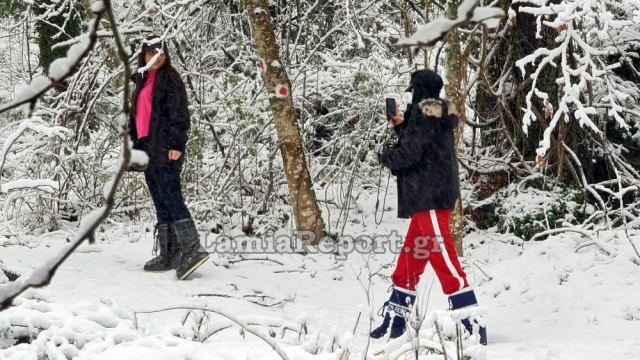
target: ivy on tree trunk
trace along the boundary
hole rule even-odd
[[[48,74],[50,64],[56,59],[67,55],[67,47],[51,48],[56,44],[79,36],[82,32],[81,22],[84,15],[85,17],[85,9],[79,7],[83,6],[79,2],[71,9],[67,8],[63,9],[56,16],[48,16],[45,21],[37,21],[35,28],[38,35],[39,57],[39,64],[42,68],[44,73]],[[36,16],[44,16],[47,12],[48,6],[59,6],[57,1],[49,0],[36,0],[32,9]],[[67,7],[67,5],[62,6]]]

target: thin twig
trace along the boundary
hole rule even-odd
[[[241,328],[254,335],[266,343],[284,360],[289,360],[289,358],[281,347],[275,342],[250,326],[235,316],[219,309],[214,309],[207,305],[202,307],[190,306],[179,306],[147,311],[138,311],[134,314],[150,314],[178,310],[196,310],[213,313],[219,315],[228,319],[240,326]]]

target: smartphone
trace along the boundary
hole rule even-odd
[[[386,98],[386,116],[389,121],[398,115],[398,104],[396,99],[394,98]]]

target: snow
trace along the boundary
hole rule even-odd
[[[39,332],[34,343],[17,345],[0,351],[0,357],[12,359],[34,355],[47,344],[52,352],[77,351],[78,359],[173,359],[188,356],[193,359],[257,358],[280,359],[266,343],[247,332],[241,337],[232,320],[215,314],[221,312],[273,339],[290,359],[333,359],[346,348],[353,358],[362,358],[369,330],[367,313],[376,311],[385,299],[394,257],[390,253],[370,255],[353,254],[343,261],[322,254],[303,256],[294,254],[262,255],[284,263],[284,267],[268,261],[227,262],[229,255],[217,254],[189,281],[178,282],[173,273],[145,274],[141,266],[151,257],[152,235],[136,224],[132,227],[109,228],[99,246],[101,253],[73,253],[46,291],[33,291],[18,299],[16,306],[0,314],[0,324],[13,321],[49,329]],[[475,359],[548,359],[567,360],[636,359],[640,349],[640,340],[635,336],[640,330],[640,292],[637,281],[638,266],[630,256],[627,243],[606,233],[600,235],[619,254],[610,258],[592,247],[575,250],[584,240],[577,234],[556,235],[540,242],[511,241],[514,236],[478,231],[467,235],[464,264],[481,306],[453,313],[446,311],[447,299],[440,291],[429,266],[418,290],[420,310],[426,317],[420,332],[419,345],[438,349],[441,345],[431,324],[438,322],[445,337],[455,332],[454,319],[461,316],[485,314],[490,344],[486,349],[468,340],[464,351]],[[35,248],[15,247],[3,248],[4,260],[14,267],[37,266],[61,247],[59,241],[52,239]],[[368,234],[406,231],[407,223],[387,215],[380,226],[373,225],[373,214],[365,213],[361,224],[350,224],[346,232]],[[408,349],[411,342],[408,338],[371,341],[368,354],[398,354]],[[381,269],[372,279],[369,303],[361,282],[368,269]],[[207,316],[186,316],[187,310],[167,310],[175,307],[211,309]],[[376,195],[364,193],[357,206],[371,208]],[[208,331],[215,332],[207,342],[193,341],[205,338]],[[353,330],[359,312],[363,312],[354,335]],[[449,353],[456,354],[452,343],[447,343]],[[640,239],[640,232],[631,232],[633,240]],[[396,204],[393,191],[387,204]],[[53,346],[55,338],[69,340]],[[205,327],[198,326],[196,319],[204,319]],[[381,319],[374,315],[373,326]],[[517,202],[533,201],[522,197]],[[250,301],[256,299],[265,306]]]
[[[534,81],[531,90],[527,93],[523,119],[523,130],[525,134],[532,122],[538,120],[533,110],[533,94],[545,101],[549,96],[537,88],[541,73],[550,66],[560,67],[557,80],[561,96],[558,101],[557,110],[546,128],[537,153],[544,156],[551,146],[551,137],[561,119],[574,117],[580,126],[596,134],[602,134],[596,120],[603,114],[598,112],[596,106],[584,104],[583,94],[595,92],[591,97],[608,105],[606,115],[614,118],[620,128],[628,130],[633,117],[621,115],[628,92],[637,94],[637,88],[620,86],[612,72],[613,68],[606,64],[608,58],[622,52],[620,45],[628,35],[638,39],[637,31],[632,23],[621,18],[624,14],[614,15],[615,10],[589,2],[565,0],[557,4],[544,2],[535,2],[533,6],[522,6],[519,11],[537,16],[537,32],[539,38],[543,25],[559,33],[555,47],[541,48],[515,62],[523,76],[528,76]],[[640,3],[631,2],[623,10],[630,13],[640,8]],[[526,65],[533,65],[535,70],[529,74],[525,70]],[[575,22],[585,24],[584,29],[574,28]],[[583,56],[576,56],[573,51],[579,52]],[[568,60],[574,56],[573,64]]]
[[[133,149],[131,153],[131,158],[130,163],[133,164],[142,166],[148,164],[149,158],[146,152],[144,151]]]
[[[83,243],[79,248],[75,250],[75,253],[101,253],[104,249],[100,246],[95,244]]]
[[[511,321],[503,315],[496,319],[493,314],[504,311],[513,315],[512,320],[523,324],[521,330],[493,337],[496,342],[503,343],[503,350],[518,351],[519,346],[514,342],[526,340],[532,342],[528,346],[532,358],[542,358],[545,353],[552,354],[559,359],[596,359],[601,358],[632,359],[637,357],[638,339],[632,335],[640,330],[640,323],[625,319],[625,309],[636,306],[639,292],[636,281],[638,268],[627,256],[607,258],[592,250],[587,250],[576,253],[574,249],[575,240],[570,236],[560,236],[549,241],[527,245],[520,255],[493,266],[489,274],[495,278],[480,288],[481,299],[493,298],[490,315],[494,327],[503,327]],[[488,252],[497,246],[489,246],[482,250],[486,257],[493,257]],[[624,250],[624,245],[620,242],[619,247]]]
[[[69,74],[74,66],[79,62],[84,52],[90,48],[91,42],[88,35],[85,34],[79,38],[79,42],[71,46],[68,51],[66,57],[54,60],[50,65],[48,70],[49,78],[42,75],[38,75],[32,79],[29,85],[22,85],[16,86],[15,92],[15,96],[13,104],[20,103],[31,99],[42,93],[51,87],[53,81],[59,81]],[[24,114],[30,115],[30,104],[26,103],[22,108]],[[88,29],[93,29],[95,23],[95,19],[91,19],[88,24]]]
[[[500,8],[484,7],[479,7],[474,10],[473,16],[471,20],[473,22],[481,22],[485,24],[489,29],[494,29],[499,27],[500,23],[500,18],[505,16],[504,12]]]
[[[6,156],[16,141],[28,130],[30,130],[36,133],[52,138],[58,137],[62,140],[66,139],[68,134],[72,132],[68,129],[63,127],[51,127],[46,125],[40,117],[31,117],[33,118],[21,120],[17,129],[5,138],[2,149],[2,159],[0,163],[4,166],[6,160]],[[21,183],[16,183],[16,185],[24,184],[24,180],[15,180]],[[19,186],[14,186],[13,188],[21,187]],[[53,187],[57,188],[57,184]]]
[[[424,44],[432,44],[457,25],[458,21],[443,18],[434,20],[425,25],[420,27],[418,31],[410,37],[401,39],[398,43],[398,45],[402,46]]]
[[[54,192],[58,190],[58,183],[54,181],[47,179],[23,179],[11,181],[5,184],[0,184],[0,193],[7,193],[13,190],[19,189],[30,188],[37,188],[44,191],[50,192]]]
[[[110,194],[113,192],[115,183],[115,178],[112,178],[106,182],[103,188],[103,197],[106,201],[108,199]]]
[[[163,49],[159,49],[159,50],[151,59],[146,65],[137,69],[137,73],[143,74],[147,71],[152,68],[152,67],[157,61],[164,50]],[[154,41],[150,41],[150,43],[154,43]]]
[[[445,35],[456,27],[468,21],[475,22],[483,22],[490,28],[496,28],[499,24],[499,17],[505,16],[504,12],[499,8],[487,7],[478,7],[478,1],[474,0],[466,0],[458,6],[457,19],[439,18],[434,20],[422,26],[412,35],[406,38],[402,38],[398,43],[399,46],[432,46]],[[467,14],[472,10],[472,14]]]
[[[20,103],[28,100],[32,98],[36,95],[44,91],[51,86],[51,80],[41,75],[36,75],[28,85],[26,84],[17,85],[15,89],[15,95],[13,103]],[[28,103],[22,106],[22,111],[25,115],[29,114],[30,110],[30,104]]]
[[[86,35],[81,37],[79,42],[71,46],[68,51],[66,57],[57,59],[52,62],[49,68],[49,76],[52,80],[59,81],[69,74],[74,66],[78,63],[85,51],[87,51],[91,46],[91,42],[88,36]]]
[[[106,6],[102,0],[92,0],[91,5],[91,11],[94,13],[98,13],[103,12]]]
[[[147,216],[154,211],[150,199],[130,198],[145,192],[124,188],[117,199],[119,214],[109,219],[96,234],[98,244],[83,243],[60,268],[51,285],[42,290],[28,290],[0,315],[0,359],[280,359],[267,342],[236,325],[237,321],[266,339],[292,359],[337,359],[347,352],[350,359],[393,358],[417,345],[439,350],[441,345],[433,326],[440,326],[445,337],[453,336],[456,317],[482,314],[489,330],[489,347],[478,347],[476,339],[464,339],[465,353],[475,359],[543,359],[564,360],[637,359],[640,352],[639,260],[633,257],[629,244],[640,241],[637,229],[629,228],[629,242],[624,233],[610,231],[555,234],[543,241],[527,242],[517,237],[467,228],[464,264],[480,300],[480,307],[448,313],[447,300],[429,267],[419,288],[421,314],[425,317],[418,337],[368,342],[369,327],[381,321],[375,314],[385,298],[395,257],[389,253],[370,255],[288,254],[218,254],[188,281],[176,282],[174,273],[146,274],[140,269],[151,256],[153,225]],[[203,228],[218,224],[227,236],[239,215],[256,213],[247,200],[240,206],[235,199],[246,194],[234,182],[261,178],[265,157],[253,156],[233,167],[237,152],[269,149],[274,171],[281,169],[274,126],[257,127],[270,121],[261,82],[245,77],[255,58],[243,28],[230,35],[215,30],[228,22],[211,23],[214,36],[204,47],[192,15],[203,2],[140,2],[149,10],[137,15],[137,7],[123,7],[120,34],[137,37],[154,29],[163,31],[163,37],[189,43],[185,65],[175,57],[182,72],[205,80],[203,110],[209,112],[229,153],[225,159],[205,151],[201,164],[186,168],[186,178],[200,180],[204,169],[221,182],[185,183],[190,206]],[[71,80],[75,91],[97,101],[95,110],[85,113],[99,126],[90,128],[91,144],[69,155],[53,146],[77,137],[71,131],[53,126],[86,106],[85,97],[66,92],[55,99],[56,107],[37,110],[44,119],[17,120],[8,116],[3,150],[9,160],[0,187],[10,197],[46,198],[62,184],[51,180],[69,170],[69,163],[92,172],[88,178],[61,176],[75,186],[65,201],[81,207],[81,224],[62,221],[56,233],[13,235],[18,228],[8,218],[0,245],[1,266],[26,275],[14,284],[0,271],[0,297],[23,283],[45,280],[53,263],[76,242],[69,234],[85,230],[105,212],[102,207],[87,215],[87,207],[111,189],[105,169],[111,169],[118,158],[119,143],[97,146],[100,141],[114,136],[112,119],[121,94],[119,88],[100,93],[84,83],[106,82],[121,71],[103,68],[92,78],[83,73]],[[313,128],[319,124],[354,132],[356,136],[340,131],[320,146],[337,149],[331,159],[349,158],[360,150],[371,155],[357,133],[381,132],[375,118],[383,95],[404,90],[409,69],[404,58],[389,59],[388,45],[403,31],[376,14],[381,2],[372,1],[370,7],[346,1],[341,25],[318,36],[317,25],[301,26],[290,53],[291,93],[304,116],[299,123],[305,142],[313,140]],[[562,69],[557,86],[565,96],[561,104],[549,103],[550,96],[534,86],[531,96],[545,100],[544,115],[552,125],[544,137],[549,140],[553,127],[569,115],[582,126],[591,127],[590,120],[605,111],[623,128],[634,128],[635,84],[622,82],[609,75],[622,64],[599,64],[612,49],[610,31],[621,46],[638,43],[633,21],[621,22],[595,1],[563,1],[559,4],[527,0],[530,12],[542,15],[538,27],[577,23],[593,32],[574,33],[570,26],[557,38],[558,44],[519,61],[521,70],[550,65]],[[332,210],[329,229],[341,229],[332,202],[354,211],[343,217],[347,234],[405,233],[408,223],[393,218],[395,198],[393,189],[382,224],[375,227],[369,170],[311,156],[309,165],[322,206]],[[465,1],[456,20],[438,19],[418,31],[415,41],[427,43],[464,20],[495,27],[502,12],[496,8],[472,8],[475,2]],[[561,199],[554,193],[522,189],[514,184],[504,205],[506,220],[557,204]],[[47,154],[60,155],[60,164],[50,166],[14,165],[31,142],[42,142]],[[87,39],[80,37],[59,44],[78,44],[49,68],[52,79],[69,71]],[[353,205],[344,187],[327,196],[325,183],[352,170],[358,187]],[[289,216],[285,183],[276,177],[273,192],[275,202],[266,211]],[[16,98],[28,99],[52,84],[42,77],[16,91]],[[606,188],[604,184],[591,187],[619,198],[638,189],[634,186]],[[569,41],[579,47],[573,68],[563,62]],[[582,105],[587,82],[595,84],[593,106]],[[142,174],[126,174],[132,188],[141,188]],[[131,163],[148,163],[145,153],[133,150]],[[315,101],[328,114],[317,117],[307,111]],[[506,77],[500,80],[499,92],[516,90]],[[329,52],[322,47],[336,38],[329,33],[345,33]],[[162,16],[147,18],[160,6],[155,3],[166,3]],[[588,22],[594,12],[601,19],[601,29]],[[111,47],[112,31],[97,32]],[[40,222],[27,211],[18,214],[28,222]],[[284,234],[293,220],[274,224]],[[497,167],[495,159],[482,158],[477,163]],[[104,10],[104,2],[92,1],[92,11]],[[102,51],[88,64],[90,69],[106,55]],[[637,1],[611,5],[638,9]],[[237,59],[232,68],[224,68],[229,54]],[[326,3],[317,0],[305,17]],[[537,120],[532,113],[525,113],[524,124]],[[11,71],[28,68],[12,60]],[[104,162],[85,160],[105,153]],[[28,79],[24,70],[9,79]],[[444,343],[450,354],[456,354],[451,341]],[[201,200],[192,193],[210,190]],[[120,115],[118,125],[126,125],[127,115]],[[610,45],[595,48],[591,40]],[[0,93],[10,93],[16,80]],[[261,222],[258,232],[273,225]],[[253,130],[265,131],[253,140]],[[16,338],[33,340],[16,345]],[[530,96],[526,106],[539,102]],[[219,235],[201,233],[210,240]],[[254,180],[247,189],[258,189]],[[272,68],[284,66],[273,61]]]
[[[150,9],[156,9],[158,8],[158,4],[154,3],[156,2],[152,0],[149,0],[145,2],[145,8]]]

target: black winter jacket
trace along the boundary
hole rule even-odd
[[[129,125],[131,137],[134,143],[134,148],[145,151],[149,157],[149,169],[168,166],[181,168],[184,162],[186,146],[190,124],[190,117],[188,109],[187,94],[184,85],[171,78],[170,73],[160,68],[157,73],[154,85],[149,136],[138,140],[135,118],[131,115]],[[176,161],[170,161],[168,157],[169,150],[178,150],[184,154]],[[145,84],[140,79],[141,74],[135,73],[131,79],[138,84]],[[137,106],[136,103],[130,106]]]
[[[404,122],[394,128],[399,139],[398,144],[393,147],[385,149],[379,158],[382,165],[388,168],[397,176],[398,194],[398,218],[409,218],[415,213],[428,210],[452,210],[459,195],[459,182],[453,137],[454,131],[458,124],[458,117],[448,113],[448,103],[441,99],[427,99],[421,101],[417,106],[411,105],[406,109]]]

